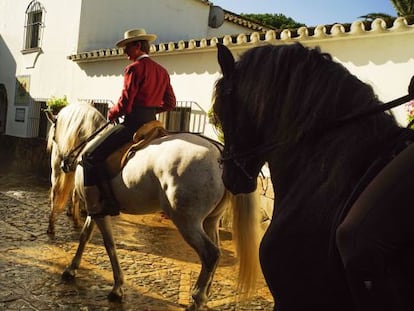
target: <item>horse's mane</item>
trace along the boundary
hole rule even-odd
[[[307,48],[300,44],[259,46],[246,51],[235,64],[235,69],[231,77],[230,95],[226,95],[226,76],[217,81],[215,93],[215,110],[224,112],[231,108],[235,112],[222,115],[230,118],[236,129],[232,135],[250,135],[251,143],[261,144],[275,142],[282,144],[272,151],[275,160],[280,162],[277,169],[278,179],[284,181],[278,189],[278,193],[298,191],[303,195],[291,195],[297,200],[305,200],[319,191],[324,191],[324,185],[340,197],[338,189],[349,193],[350,189],[359,179],[369,164],[381,151],[391,147],[392,139],[400,130],[393,116],[386,113],[379,113],[335,129],[335,121],[347,116],[382,104],[369,84],[364,83],[346,69],[342,64],[335,62],[329,54],[323,53],[317,48]],[[299,177],[303,180],[319,180],[320,187],[315,189],[308,187],[308,192],[298,184],[296,189],[288,180]],[[254,133],[250,134],[240,129],[245,124],[255,125]]]
[[[342,64],[333,61],[330,55],[322,52],[317,48],[307,48],[299,44],[277,46],[269,45],[252,49],[243,54],[236,66],[238,81],[237,86],[239,98],[244,98],[245,103],[256,103],[245,108],[249,110],[249,115],[256,120],[256,124],[269,124],[275,116],[279,116],[277,127],[283,129],[284,135],[292,135],[292,128],[297,135],[301,135],[315,128],[341,118],[350,113],[365,109],[380,103],[371,86],[363,82],[349,72]],[[259,82],[257,75],[260,71],[260,77]],[[284,137],[288,140],[293,137]]]
[[[51,126],[48,136],[48,142],[47,146],[48,150],[51,150],[54,141],[58,143],[60,155],[68,155],[79,143],[84,141],[101,126],[105,124],[106,120],[100,112],[88,103],[74,103],[66,106],[58,113],[56,123]]]

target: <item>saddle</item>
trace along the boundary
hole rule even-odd
[[[133,136],[133,140],[129,142],[114,152],[107,158],[106,163],[106,167],[107,171],[111,178],[118,174],[125,165],[132,154],[138,150],[142,149],[149,145],[154,139],[165,136],[169,135],[169,132],[166,130],[161,122],[157,120],[155,120],[144,124],[137,130]]]

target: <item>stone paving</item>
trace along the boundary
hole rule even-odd
[[[190,291],[197,278],[200,268],[198,256],[183,240],[169,220],[158,214],[143,216],[133,216],[123,215],[113,218],[115,239],[117,243],[119,257],[125,278],[125,296],[122,303],[109,302],[106,297],[112,287],[112,273],[109,261],[103,246],[100,233],[96,232],[86,250],[76,278],[73,282],[63,282],[60,274],[69,263],[76,250],[79,234],[79,230],[73,228],[70,219],[63,213],[58,219],[55,238],[46,236],[47,220],[49,212],[49,182],[33,176],[10,174],[0,174],[0,310],[184,310],[190,301]],[[221,234],[222,243],[222,257],[212,287],[207,310],[273,310],[273,301],[263,280],[259,279],[257,292],[253,298],[248,301],[237,303],[235,292],[236,264],[230,233],[223,230]]]

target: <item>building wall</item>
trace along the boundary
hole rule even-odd
[[[103,99],[115,102],[121,93],[123,68],[129,63],[123,56],[108,58],[102,57],[73,61],[68,56],[101,48],[112,49],[115,41],[122,38],[124,30],[135,27],[143,27],[159,36],[160,41],[188,41],[186,48],[161,50],[158,44],[152,57],[169,71],[177,99],[197,102],[206,113],[210,109],[213,87],[220,74],[216,58],[215,40],[197,41],[201,38],[209,39],[213,31],[219,38],[224,32],[234,33],[237,29],[225,22],[224,28],[213,30],[207,26],[209,6],[200,1],[192,0],[171,1],[163,0],[148,2],[129,0],[116,1],[104,0],[40,0],[46,9],[45,25],[41,53],[22,54],[26,8],[30,0],[15,1],[0,0],[0,56],[1,60],[0,83],[5,85],[7,91],[8,109],[6,135],[30,138],[29,114],[34,114],[36,107],[31,104],[24,106],[27,122],[15,122],[16,109],[22,107],[14,105],[16,77],[28,75],[30,79],[30,94],[33,100],[44,100],[53,96],[60,97],[67,95],[69,102],[87,99]],[[414,26],[406,24],[405,20],[398,19],[392,28],[387,27],[380,21],[371,24],[371,29],[366,30],[356,21],[348,32],[343,31],[340,26],[328,32],[323,27],[316,29],[312,35],[306,35],[306,29],[300,30],[301,36],[293,38],[287,30],[283,32],[281,38],[276,38],[274,32],[268,31],[265,38],[255,34],[246,37],[247,29],[240,26],[240,34],[236,41],[228,37],[223,38],[236,57],[249,48],[262,44],[279,44],[299,42],[309,46],[320,46],[322,50],[330,53],[358,77],[372,85],[382,100],[387,101],[406,94],[409,80],[414,73],[414,55],[411,48],[414,44]],[[401,123],[405,122],[404,107],[396,109],[397,116]],[[205,134],[215,138],[215,133],[211,126],[207,125]],[[189,45],[196,38],[197,44],[193,48]]]
[[[46,100],[52,96],[59,97],[67,96],[70,102],[82,99],[107,99],[115,101],[121,92],[123,67],[127,64],[125,60],[79,65],[67,59],[69,55],[82,51],[88,51],[101,48],[113,48],[116,41],[122,39],[124,31],[131,28],[146,28],[148,32],[156,33],[158,37],[157,42],[168,42],[193,38],[205,38],[212,34],[221,35],[249,30],[247,28],[226,22],[217,30],[208,27],[209,4],[196,0],[187,0],[173,1],[167,0],[147,1],[125,0],[114,1],[110,0],[40,0],[46,11],[42,38],[41,51],[25,54],[21,52],[24,41],[25,12],[31,0],[12,1],[8,0],[0,0],[0,57],[1,61],[0,84],[4,84],[7,92],[8,106],[6,134],[19,137],[30,137],[35,134],[31,129],[30,120],[36,117],[38,113],[32,105],[33,101]],[[28,76],[31,101],[25,105],[15,105],[16,77]],[[173,71],[175,70],[167,56],[156,59]],[[15,122],[17,110],[24,110],[25,122]],[[190,98],[186,94],[181,98]]]
[[[335,60],[340,62],[354,74],[363,81],[373,86],[374,90],[380,99],[385,102],[389,101],[407,94],[407,89],[411,78],[414,74],[414,33],[414,27],[412,26],[403,31],[387,31],[381,32],[377,35],[363,34],[359,36],[350,36],[347,38],[321,40],[320,42],[304,41],[304,44],[311,46],[318,45],[325,51],[330,53],[334,56]],[[406,124],[406,113],[404,105],[393,109],[393,112],[401,124]]]
[[[228,45],[236,58],[246,50],[259,44],[281,44],[299,42],[310,47],[318,47],[322,50],[332,54],[335,60],[341,63],[360,79],[373,87],[380,100],[386,102],[407,94],[407,88],[411,78],[414,74],[414,56],[412,46],[414,46],[414,26],[403,25],[399,30],[399,20],[395,23],[394,28],[386,30],[382,28],[352,34],[324,35],[319,36],[315,35],[307,38],[300,38],[279,40],[273,39],[248,42],[244,44],[236,44],[232,43]],[[216,80],[220,75],[216,57],[216,49],[207,49],[202,53],[194,53],[190,55],[161,56],[163,62],[168,61],[175,88],[179,97],[184,96],[193,98],[203,104],[206,110],[210,107],[213,87]],[[404,105],[392,110],[397,119],[402,125],[406,125],[406,113]],[[361,24],[355,23],[356,27]]]
[[[21,137],[31,137],[27,130],[31,111],[31,102],[24,105],[15,106],[16,77],[30,76],[29,88],[32,99],[44,99],[53,96],[61,96],[67,92],[70,81],[71,68],[74,64],[66,58],[69,51],[76,51],[77,41],[77,35],[79,27],[79,16],[81,0],[61,1],[45,0],[41,2],[46,10],[42,39],[42,51],[25,54],[22,52],[24,41],[25,11],[31,1],[20,1],[0,0],[0,56],[1,60],[0,81],[6,88],[9,105],[7,120],[6,134]],[[25,122],[15,122],[16,107],[25,110]]]
[[[220,28],[216,29],[208,27],[209,7],[206,3],[196,0],[181,0],[177,1],[165,0],[150,1],[120,0],[116,1],[110,0],[88,0],[82,2],[82,11],[80,24],[79,41],[78,51],[85,51],[104,48],[110,48],[114,46],[117,41],[121,39],[126,30],[136,28],[145,28],[147,32],[158,34],[158,37],[155,43],[165,43],[183,40],[197,39],[215,36],[245,32],[247,28],[226,21]]]

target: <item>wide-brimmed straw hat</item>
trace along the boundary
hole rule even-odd
[[[116,43],[117,48],[118,47],[124,47],[129,43],[134,41],[143,40],[150,42],[154,41],[157,37],[155,34],[147,34],[145,30],[146,29],[130,29],[132,30],[127,30],[124,34],[124,39],[121,40]]]

